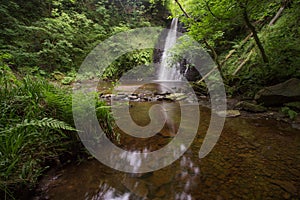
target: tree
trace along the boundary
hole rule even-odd
[[[276,10],[279,5],[280,7],[280,2],[276,2],[269,0],[256,1],[242,0],[193,0],[181,1],[177,0],[175,1],[179,6],[179,8],[172,6],[172,12],[174,16],[179,16],[186,26],[189,31],[189,34],[199,41],[205,39],[212,47],[216,47],[216,52],[220,51],[230,45],[229,41],[236,39],[245,29],[245,25],[253,34],[254,39],[261,53],[264,62],[269,62],[262,43],[259,38],[256,26],[267,17],[271,16]],[[180,12],[183,6],[185,11],[184,15],[189,17],[191,19],[185,19]],[[253,25],[254,21],[257,25]]]
[[[248,10],[248,6],[249,2],[250,1],[246,0],[243,2],[239,0],[238,1],[238,3],[242,11],[243,18],[248,28],[250,29],[256,43],[259,49],[264,62],[266,63],[270,62],[268,60],[267,54],[266,56],[265,50],[258,36],[258,34],[255,27],[252,24],[249,17]]]
[[[218,70],[219,68],[219,72],[220,72],[222,77],[223,77],[222,70],[221,71],[221,66],[218,60],[218,56],[214,48],[209,44],[205,38],[203,38],[203,40],[206,46],[210,49],[213,56],[214,60],[217,65]],[[180,9],[184,14],[187,18],[191,19],[190,15],[188,14],[178,0],[175,0],[175,1],[179,7]]]

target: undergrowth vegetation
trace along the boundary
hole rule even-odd
[[[48,164],[59,161],[63,156],[69,153],[80,145],[75,131],[72,113],[72,94],[70,89],[61,88],[50,83],[42,77],[26,75],[24,77],[15,75],[8,65],[1,60],[0,71],[0,149],[0,189],[4,192],[3,197],[6,199],[15,198],[14,191],[25,191],[33,188],[41,174],[48,168]],[[108,132],[112,131],[110,120],[110,112],[103,102],[98,102],[96,106],[97,110],[97,114],[104,127]]]
[[[288,79],[293,77],[296,78],[300,78],[300,69],[299,65],[300,61],[299,57],[300,49],[299,43],[300,39],[299,20],[300,18],[299,5],[296,4],[289,7],[273,26],[268,25],[262,29],[259,35],[263,43],[269,59],[269,63],[263,63],[261,60],[261,56],[252,38],[237,51],[226,63],[223,70],[230,86],[230,90],[236,95],[238,94],[253,97],[256,92],[264,86],[268,86],[283,82]],[[240,64],[247,59],[248,56],[249,59],[243,66],[238,73],[234,74],[235,71]]]
[[[0,174],[1,180],[0,185],[0,189],[6,192],[7,195],[19,187],[27,188],[34,185],[42,172],[46,169],[44,165],[47,160],[55,159],[70,147],[69,145],[70,141],[76,141],[76,137],[72,123],[71,103],[70,94],[63,92],[59,88],[55,87],[41,78],[28,76],[17,78],[7,65],[1,65],[0,70],[0,80],[1,84],[0,97],[0,108],[1,112],[0,121]]]

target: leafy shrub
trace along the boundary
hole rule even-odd
[[[45,169],[43,166],[46,160],[54,159],[67,150],[69,145],[69,141],[76,141],[76,137],[73,131],[75,130],[72,126],[71,94],[52,85],[40,77],[36,77],[26,76],[22,78],[17,78],[7,64],[3,60],[3,54],[2,56],[0,70],[0,108],[1,112],[0,117],[0,189],[4,191],[8,194],[20,185],[32,186],[36,183],[37,179]]]
[[[30,188],[35,185],[37,179],[47,167],[45,165],[45,161],[57,160],[60,155],[65,154],[73,146],[78,144],[78,137],[73,127],[72,96],[71,90],[67,89],[63,89],[53,85],[41,77],[34,77],[27,75],[24,77],[17,78],[9,67],[3,61],[0,70],[0,172],[0,190],[13,197],[12,192],[21,186],[26,188]],[[109,137],[115,140],[117,135],[113,133],[113,124],[109,109],[104,102],[98,101],[96,105],[97,115],[101,125],[106,130]]]
[[[288,107],[284,106],[286,107],[282,107],[281,110],[281,112],[292,120],[293,120],[297,117],[298,113],[297,112],[293,110]]]

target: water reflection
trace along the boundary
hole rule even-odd
[[[117,194],[120,192],[118,192],[113,188],[105,183],[99,185],[99,190],[96,195],[92,195],[92,196],[88,193],[86,193],[85,198],[85,200],[129,200],[130,194],[129,192],[124,194]]]
[[[186,199],[287,199],[300,199],[300,136],[297,131],[274,121],[261,119],[255,120],[237,118],[228,120],[220,140],[210,155],[199,161],[198,152],[204,137],[203,133],[207,128],[207,122],[203,120],[198,134],[191,148],[178,160],[169,166],[153,172],[137,174],[124,173],[107,167],[95,160],[86,161],[79,165],[71,165],[58,172],[61,176],[55,179],[48,179],[46,187],[42,196],[52,200],[95,199],[109,200],[114,199],[128,199],[132,200],[147,199],[163,200]],[[127,157],[133,164],[137,164],[139,158],[133,157]],[[201,113],[204,118],[209,115],[204,108]],[[161,136],[156,138],[157,143],[166,138]],[[131,142],[130,146],[139,146],[137,142]],[[150,149],[142,149],[147,152]]]
[[[284,125],[274,121],[259,119],[255,120],[239,118],[233,119],[228,119],[219,141],[211,153],[203,159],[199,160],[198,152],[203,142],[210,121],[210,110],[201,107],[201,119],[198,132],[192,146],[176,161],[167,167],[149,173],[126,173],[109,168],[95,160],[86,161],[78,165],[71,165],[58,172],[61,176],[56,179],[49,179],[43,195],[55,200],[72,200],[76,199],[109,200],[133,200],[148,199],[158,200],[221,199],[300,199],[300,136],[297,131],[287,128],[283,129]],[[136,138],[123,133],[120,148],[128,150],[120,154],[112,152],[100,152],[109,160],[120,160],[116,164],[123,166],[122,159],[133,168],[133,172],[139,172],[143,159],[147,161],[147,154],[140,154],[152,152],[168,144],[176,137],[176,133],[179,129],[178,125],[181,121],[180,115],[187,113],[195,107],[190,106],[182,113],[175,102],[162,105],[168,115],[167,124],[161,131],[151,138]],[[151,106],[158,102],[130,102],[130,114],[137,124],[146,126],[150,120],[147,114]],[[178,142],[177,149],[170,149],[167,156],[159,160],[153,159],[148,162],[149,166],[153,166],[162,160],[167,160],[171,157],[185,151],[188,146]],[[193,126],[187,122],[185,129]],[[181,140],[186,139],[182,136]],[[113,154],[115,157],[108,156]]]
[[[189,157],[183,156],[180,160],[180,168],[174,166],[154,172],[141,174],[124,174],[118,178],[115,176],[111,178],[117,178],[120,184],[117,187],[121,185],[124,189],[119,190],[115,188],[113,184],[109,184],[105,182],[101,182],[98,189],[93,193],[86,193],[85,198],[86,200],[90,199],[95,200],[112,200],[117,199],[121,200],[134,199],[172,199],[181,200],[194,199],[191,194],[192,190],[196,188],[197,184],[197,180],[199,179],[200,169]],[[131,161],[136,164],[139,159],[135,157],[130,157]]]
[[[146,148],[145,150],[141,152],[137,151],[125,151],[121,153],[120,157],[121,159],[125,159],[129,164],[129,165],[133,167],[133,172],[136,174],[141,166],[143,160],[142,157],[145,158],[147,157],[147,153],[149,152]],[[141,154],[142,153],[144,154]]]

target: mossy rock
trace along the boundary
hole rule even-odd
[[[284,106],[288,107],[293,110],[300,112],[300,102],[299,101],[297,102],[292,102],[284,104]]]
[[[242,102],[238,102],[235,107],[236,109],[243,110],[250,112],[258,113],[262,112],[266,112],[268,110],[263,106],[252,103],[244,101],[240,101]]]

